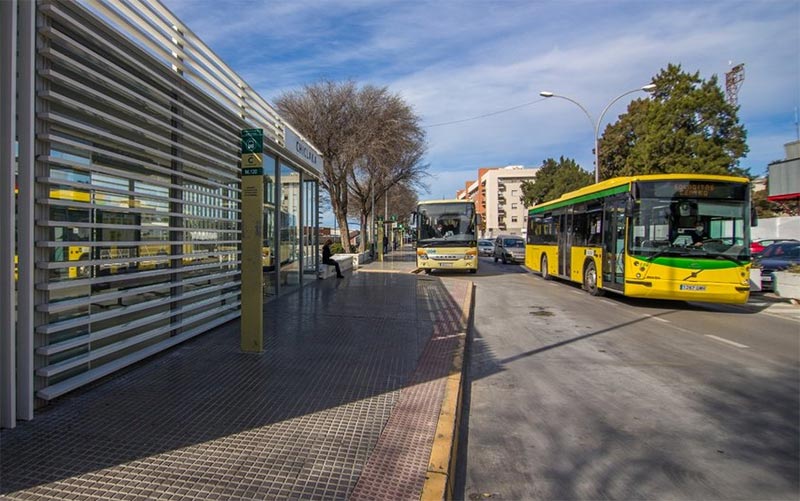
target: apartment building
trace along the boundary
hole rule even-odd
[[[503,167],[487,167],[478,169],[478,180],[466,182],[464,190],[460,190],[456,193],[457,198],[468,198],[474,200],[483,222],[480,234],[482,238],[491,238],[500,234],[526,235],[527,209],[521,199],[522,193],[521,187],[523,182],[533,180],[538,169],[526,169],[522,164]]]

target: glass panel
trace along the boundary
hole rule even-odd
[[[435,245],[446,246],[450,245],[461,246],[476,240],[474,206],[473,202],[439,203],[421,204],[418,209],[419,218],[418,229],[419,234],[418,239],[420,246],[431,246]]]
[[[282,164],[280,176],[281,188],[280,195],[281,199],[279,215],[280,227],[280,243],[279,250],[281,287],[287,289],[299,285],[300,277],[299,263],[300,207],[300,174],[287,165]]]
[[[318,262],[318,244],[316,234],[316,224],[318,217],[318,209],[316,201],[316,181],[312,180],[305,180],[303,183],[303,203],[304,207],[303,214],[304,219],[303,230],[304,234],[303,243],[303,261],[304,269],[303,278],[307,281],[316,279]]]
[[[277,278],[278,269],[276,260],[277,256],[275,241],[275,230],[276,226],[275,207],[274,202],[276,198],[276,161],[274,157],[265,154],[264,159],[264,212],[263,229],[264,242],[262,248],[263,278],[264,280],[264,294],[265,298],[272,297],[277,293]]]
[[[745,241],[745,227],[746,205],[745,201],[711,200],[702,200],[687,198],[672,199],[666,198],[644,198],[637,202],[631,227],[630,252],[639,256],[652,258],[663,255],[679,256],[708,257],[714,258],[722,256],[739,260],[749,260],[749,248]]]

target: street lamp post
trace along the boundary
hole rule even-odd
[[[599,183],[599,130],[604,116],[611,106],[624,96],[641,91],[650,92],[656,88],[656,84],[650,84],[628,91],[621,94],[608,103],[601,113],[599,119],[595,122],[591,115],[584,106],[575,100],[566,96],[559,95],[549,91],[541,91],[539,95],[546,98],[555,97],[567,100],[578,106],[582,110],[589,120],[594,132],[594,145],[595,167],[595,183]]]

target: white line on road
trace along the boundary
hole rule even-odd
[[[716,340],[722,342],[726,343],[739,348],[749,348],[748,346],[715,336],[706,334],[705,337],[708,337]]]
[[[649,315],[648,318],[652,319],[665,323],[671,323],[669,320],[656,316]]]

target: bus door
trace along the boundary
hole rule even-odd
[[[560,228],[558,244],[558,275],[569,277],[571,268],[570,263],[571,259],[570,254],[571,245],[572,223],[572,213],[568,214],[566,210],[562,208],[562,212],[558,215]]]
[[[603,267],[602,271],[603,283],[603,288],[623,291],[624,287],[625,239],[625,206],[628,195],[621,195],[606,199],[603,226]]]

